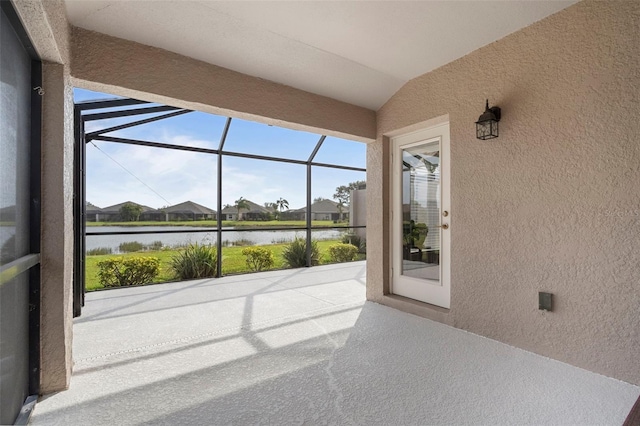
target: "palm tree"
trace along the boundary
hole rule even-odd
[[[237,210],[238,212],[238,220],[240,220],[240,213],[241,209],[244,209],[249,210],[250,206],[247,200],[243,198],[245,197],[240,197],[239,199],[234,202],[234,206]]]
[[[275,204],[279,210],[280,208],[281,213],[283,212],[285,208],[287,209],[289,208],[289,204],[287,200],[280,197],[275,203]]]
[[[274,217],[277,221],[279,218],[278,206],[277,203],[273,202],[266,202],[265,201],[264,206],[269,212],[269,216],[272,220]]]

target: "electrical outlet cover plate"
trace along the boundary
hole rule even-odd
[[[552,294],[550,293],[543,292],[539,292],[539,309],[541,310],[552,311]]]

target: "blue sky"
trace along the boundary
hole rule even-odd
[[[155,208],[190,200],[214,209],[217,209],[217,156],[206,154],[95,141],[87,145],[87,200],[101,208],[129,200]],[[223,160],[223,204],[233,204],[240,196],[262,205],[274,201],[281,197],[289,201],[290,208],[300,208],[306,204],[306,166],[302,165],[225,156]],[[308,158],[320,137],[318,134],[291,130],[233,118],[224,147],[225,151],[242,152],[301,160]],[[111,133],[108,135],[173,144],[211,148],[218,148],[226,117],[198,112],[187,114]],[[366,144],[328,136],[313,161],[366,168]],[[332,199],[336,187],[358,180],[366,180],[365,173],[318,167],[312,167],[312,196]],[[145,116],[129,117],[87,122],[87,132],[149,117]],[[114,96],[75,88],[74,95],[76,101],[115,97]]]

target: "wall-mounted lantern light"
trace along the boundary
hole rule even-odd
[[[500,108],[496,106],[489,108],[488,100],[487,99],[485,112],[481,115],[476,123],[476,130],[477,138],[483,140],[497,138],[499,134],[498,129],[498,123],[501,117],[501,112]]]

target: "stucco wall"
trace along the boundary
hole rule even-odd
[[[45,91],[43,102],[42,181],[41,296],[41,393],[45,394],[68,388],[70,380],[72,367],[72,293],[74,250],[73,217],[73,146],[73,97],[67,67],[61,64],[45,63],[43,67],[43,87]]]
[[[241,118],[366,142],[374,141],[376,133],[376,113],[371,110],[236,72],[161,49],[79,28],[72,28],[72,75],[77,86],[89,89],[152,101],[217,114]]]
[[[41,60],[49,62],[65,64],[69,62],[70,48],[70,30],[63,2],[62,0],[11,0],[15,8],[36,49]]]
[[[538,353],[632,383],[640,384],[640,266],[638,262],[640,225],[640,3],[584,1],[440,68],[409,82],[378,111],[378,140],[368,146],[368,232],[367,297]],[[395,130],[449,113],[451,129],[452,197],[452,289],[450,311],[387,296],[389,280],[389,152],[387,134]],[[488,141],[475,140],[474,122],[483,111],[485,98],[501,107],[500,138]],[[537,310],[537,291],[553,292],[556,309],[549,313]]]

